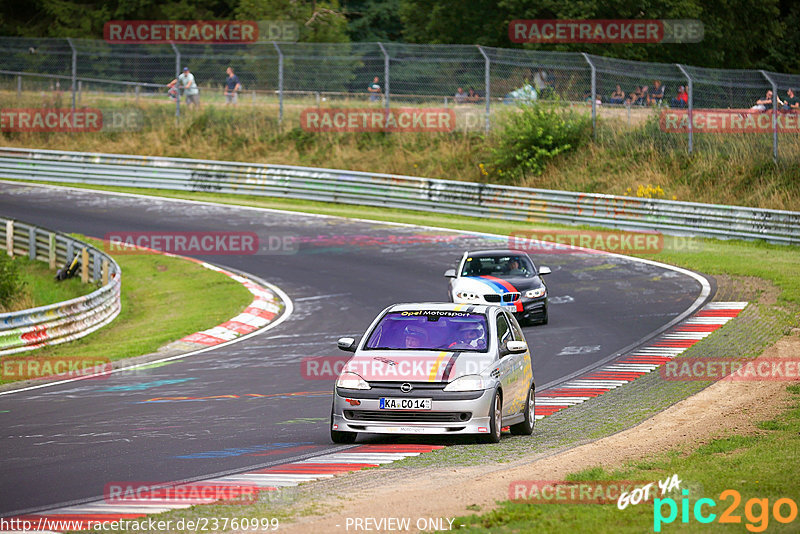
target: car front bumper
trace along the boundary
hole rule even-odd
[[[517,317],[525,319],[535,319],[539,318],[543,319],[547,312],[547,297],[540,297],[542,298],[532,299],[523,298],[522,301],[523,310],[520,312],[516,312]]]
[[[474,392],[445,392],[439,391],[434,394],[422,392],[416,395],[394,394],[388,397],[432,398],[431,410],[380,410],[380,396],[369,390],[342,390],[337,388],[334,395],[331,423],[336,431],[393,434],[488,434],[490,421],[489,415],[495,390],[491,389]]]

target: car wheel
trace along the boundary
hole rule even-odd
[[[489,414],[489,433],[485,435],[480,435],[478,439],[480,443],[500,443],[502,426],[502,400],[500,396],[499,390],[497,390],[494,395]]]
[[[333,443],[340,444],[350,444],[354,443],[356,439],[358,434],[354,432],[345,432],[333,430],[333,405],[331,409],[330,426],[331,430],[330,433],[331,439]]]
[[[533,431],[535,423],[535,395],[533,386],[532,384],[528,391],[525,413],[525,419],[521,422],[510,427],[511,433],[515,435],[531,435]]]

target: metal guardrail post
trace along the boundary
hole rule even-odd
[[[13,220],[7,220],[6,223],[6,250],[8,256],[13,257],[14,253],[13,244],[14,228],[14,224]]]
[[[81,279],[82,283],[88,283],[89,279],[89,254],[87,248],[83,248],[81,252]]]
[[[76,107],[77,74],[77,50],[73,43],[71,38],[66,38],[67,41],[72,51],[71,76],[71,90],[72,98],[71,109],[74,114]]]
[[[777,165],[778,159],[778,130],[777,126],[778,108],[778,89],[777,85],[774,81],[763,69],[759,71],[762,75],[772,87],[773,96],[772,111],[773,144],[773,160]]]
[[[36,260],[37,249],[36,236],[36,231],[35,227],[29,227],[28,242],[29,260]]]
[[[176,73],[175,77],[176,83],[175,87],[176,91],[176,121],[180,118],[180,92],[178,78],[181,72],[180,69],[181,55],[179,50],[175,44],[172,41],[170,44],[175,54],[176,64],[175,62]]]
[[[50,269],[55,270],[57,266],[56,235],[51,232],[48,237],[48,264]]]
[[[284,108],[283,95],[284,73],[284,56],[277,42],[273,41],[273,44],[278,53],[278,84],[279,106],[279,114],[278,123],[280,127],[282,125]]]
[[[476,46],[485,59],[485,102],[485,131],[488,135],[490,128],[490,96],[491,92],[490,73],[490,68],[491,62],[489,57],[480,45]]]
[[[596,118],[596,68],[587,53],[581,53],[591,70],[591,94],[592,116],[592,126],[593,138],[596,142],[597,137]]]
[[[688,83],[687,87],[688,101],[687,100],[688,108],[687,112],[688,118],[688,151],[689,155],[693,154],[693,98],[694,94],[693,89],[693,81],[691,77],[682,65],[676,63],[677,68],[681,71],[686,78]]]
[[[377,43],[381,50],[384,56],[384,74],[385,86],[384,93],[385,107],[388,118],[388,116],[390,105],[390,57],[382,43],[380,42]]]

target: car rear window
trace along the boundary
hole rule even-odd
[[[439,310],[416,310],[414,311],[390,312],[384,315],[370,334],[364,348],[368,350],[388,349],[393,350],[452,350],[478,352],[488,352],[488,337],[487,322],[485,314]]]

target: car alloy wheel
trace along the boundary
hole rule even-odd
[[[500,443],[502,427],[502,402],[499,390],[496,390],[494,396],[493,401],[489,413],[489,433],[479,436],[479,441],[483,443]]]
[[[517,435],[531,435],[533,431],[535,423],[535,397],[534,386],[531,385],[528,392],[527,401],[527,405],[524,420],[519,423],[512,425],[510,429],[512,434]]]

